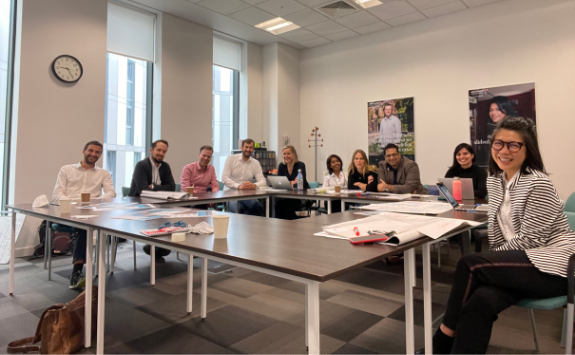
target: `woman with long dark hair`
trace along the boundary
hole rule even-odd
[[[539,149],[533,120],[515,116],[506,116],[494,131],[489,162],[490,176],[487,183],[490,198],[488,218],[489,224],[488,231],[490,252],[467,255],[460,259],[455,272],[453,285],[443,320],[433,339],[433,353],[438,354],[478,354],[486,352],[489,342],[493,323],[502,311],[524,298],[540,299],[567,295],[568,260],[575,251],[575,233],[571,231],[563,211],[564,203],[560,199],[551,180],[546,173]]]
[[[455,177],[464,178],[470,178],[473,180],[474,194],[475,198],[484,198],[487,194],[486,179],[487,181],[487,171],[484,169],[474,164],[475,160],[475,153],[472,146],[466,143],[461,143],[454,150],[453,164],[449,169],[445,175],[446,178],[451,178]]]

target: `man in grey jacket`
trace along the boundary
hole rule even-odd
[[[428,192],[421,183],[419,169],[417,163],[400,155],[398,148],[395,144],[391,143],[384,147],[384,151],[385,161],[379,162],[378,175],[378,191],[402,194],[410,193],[417,194],[428,194]]]

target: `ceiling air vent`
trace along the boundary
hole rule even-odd
[[[336,18],[356,12],[360,10],[348,1],[339,0],[334,2],[317,7],[316,8],[319,12],[332,18]]]

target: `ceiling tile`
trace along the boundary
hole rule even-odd
[[[299,2],[309,7],[314,7],[332,2],[336,0],[296,0]]]
[[[333,34],[325,36],[328,39],[333,41],[337,41],[346,39],[351,38],[360,35],[355,32],[350,30],[345,30],[347,31],[340,32]]]
[[[242,1],[247,3],[253,6],[254,6],[263,2],[267,0],[242,0]]]
[[[382,20],[386,20],[397,17],[412,13],[417,11],[415,8],[405,1],[401,1],[397,0],[399,1],[395,1],[381,5],[372,7],[366,10],[376,16]]]
[[[276,18],[275,16],[255,7],[250,7],[248,8],[230,15],[230,17],[253,26]]]
[[[302,27],[305,27],[330,20],[328,18],[311,9],[306,9],[301,11],[282,17],[286,20],[294,23]]]
[[[463,0],[464,3],[469,7],[475,7],[485,5],[487,4],[497,2],[502,0]]]
[[[319,38],[310,41],[299,43],[307,47],[314,47],[329,43],[331,43],[331,41],[327,40],[328,39],[321,37],[317,37]]]
[[[295,12],[300,11],[306,8],[305,6],[299,3],[294,0],[270,0],[265,2],[258,5],[257,7],[275,15],[279,17],[283,17],[284,16]]]
[[[341,32],[347,30],[347,28],[336,22],[332,21],[327,21],[325,22],[305,27],[309,30],[321,36],[325,36],[339,32]]]
[[[381,21],[378,18],[366,11],[361,11],[352,14],[337,18],[336,21],[345,26],[352,29],[365,26],[371,24],[376,23]]]
[[[199,1],[203,1],[201,0],[186,0],[193,3],[198,3]]]
[[[409,3],[419,10],[423,10],[429,8],[446,4],[452,2],[459,1],[457,0],[407,0]]]
[[[361,27],[357,28],[354,28],[354,31],[359,33],[363,35],[370,33],[375,32],[386,29],[391,28],[391,26],[384,22],[380,22],[376,23]]]
[[[415,22],[427,19],[424,15],[419,12],[415,12],[417,13],[414,13],[399,17],[387,20],[386,22],[391,25],[395,27],[395,26],[399,26],[414,22]]]
[[[238,0],[204,0],[198,3],[198,4],[202,6],[224,15],[229,15],[249,7],[251,6]]]
[[[467,8],[462,2],[459,1],[451,3],[431,8],[420,11],[429,18],[435,17],[455,12],[467,9]]]
[[[321,37],[305,29],[301,28],[295,30],[284,33],[278,36],[297,43],[300,43],[308,41],[319,38]]]

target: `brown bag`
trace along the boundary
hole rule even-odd
[[[85,290],[75,299],[65,304],[57,304],[50,307],[43,312],[39,321],[36,331],[35,336],[14,341],[8,344],[7,349],[8,354],[34,353],[49,354],[70,354],[75,353],[82,349],[84,345],[85,294]],[[92,324],[91,328],[93,337],[96,331],[97,311],[97,287],[93,285],[92,292]]]

